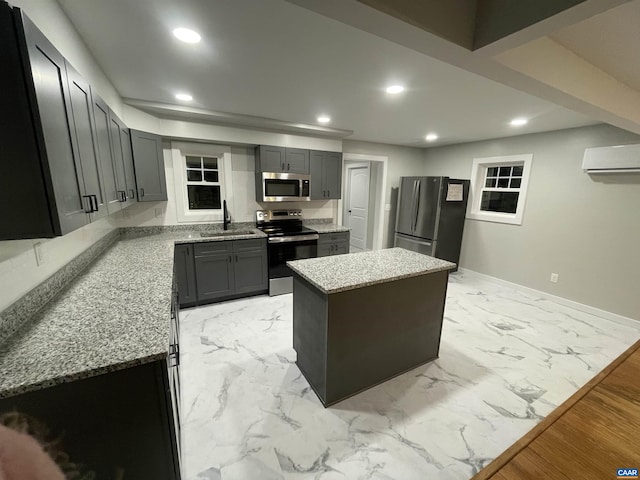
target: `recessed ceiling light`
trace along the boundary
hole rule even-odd
[[[440,137],[435,133],[430,133],[426,135],[425,139],[430,142],[437,140]]]
[[[200,42],[201,38],[200,34],[193,30],[186,28],[181,27],[173,30],[173,35],[180,40],[186,43],[194,44]]]
[[[397,94],[401,93],[406,89],[402,86],[400,85],[391,85],[386,88],[386,92],[389,94]]]
[[[192,101],[193,99],[193,97],[189,94],[183,93],[179,93],[175,95],[176,99],[183,101]]]
[[[331,117],[324,115],[322,115],[317,118],[317,120],[318,122],[323,123],[329,123],[331,119],[329,118]]]
[[[513,126],[522,126],[527,124],[528,122],[529,121],[525,118],[516,118],[512,120],[511,119],[510,125]]]

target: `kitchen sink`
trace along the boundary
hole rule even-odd
[[[217,237],[234,236],[255,235],[257,232],[246,230],[226,230],[228,231],[208,232],[202,232],[200,237]]]

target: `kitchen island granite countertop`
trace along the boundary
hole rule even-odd
[[[170,229],[147,227],[124,229],[118,240],[114,243],[16,332],[3,343],[0,355],[0,399],[42,388],[165,358],[168,353],[175,244],[259,238],[267,237],[257,229],[237,226],[238,231],[252,231],[251,235],[230,235],[215,237],[201,237],[202,232],[222,231],[218,228]]]
[[[400,248],[387,249],[291,261],[286,264],[296,273],[326,294],[330,294],[396,280],[447,270],[453,270],[456,265],[450,262]]]

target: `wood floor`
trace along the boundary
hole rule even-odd
[[[548,416],[532,430],[476,475],[471,480],[534,480],[612,479],[617,478],[617,469],[640,469],[640,341],[638,341],[591,381]]]

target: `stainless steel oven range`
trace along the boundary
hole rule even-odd
[[[269,210],[256,212],[256,227],[268,235],[268,261],[269,295],[273,296],[292,292],[292,271],[286,266],[286,261],[317,257],[317,241],[319,237],[317,232],[302,225],[302,211],[297,209],[289,210]]]

